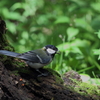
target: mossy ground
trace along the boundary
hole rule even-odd
[[[96,100],[100,100],[100,87],[96,85],[84,82],[77,81],[76,79],[70,79],[74,82],[72,83],[75,83],[75,85],[72,85],[75,87],[70,86],[69,88],[82,95],[89,96]]]

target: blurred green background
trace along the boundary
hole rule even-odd
[[[48,0],[10,0],[12,1],[6,0],[0,0],[0,15],[6,22],[8,30],[6,35],[11,45],[14,46],[16,52],[20,52],[20,53],[35,49],[40,48],[48,44],[52,44],[58,47],[59,49],[62,53],[60,56],[58,54],[55,58],[54,62],[50,65],[48,66],[56,70],[60,73],[63,74],[68,71],[72,69],[76,71],[81,74],[82,73],[87,74],[92,77],[99,77],[100,75],[100,62],[98,59],[98,55],[100,54],[99,50],[100,46],[100,30],[99,32],[100,26],[100,0]]]

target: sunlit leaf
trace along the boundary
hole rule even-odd
[[[22,36],[22,38],[27,39],[29,38],[29,35],[27,31],[23,31]]]
[[[17,9],[22,8],[22,3],[16,3],[13,5],[12,6],[10,9],[13,11]]]
[[[12,34],[16,34],[16,25],[13,23],[8,22],[7,27],[8,28],[11,33],[12,31]]]
[[[100,37],[100,29],[99,32],[95,32],[96,35],[97,33],[99,39]]]
[[[100,56],[99,54],[98,60],[100,60]]]
[[[70,19],[66,16],[60,16],[59,18],[58,16],[55,22],[55,24],[64,23],[69,23]]]
[[[100,53],[100,49],[94,49],[93,51],[94,55],[99,55]]]
[[[66,30],[68,37],[68,41],[69,41],[79,33],[79,29],[71,27],[70,27]]]
[[[98,3],[91,3],[91,7],[95,10],[100,12],[100,3],[96,2]]]
[[[25,45],[26,42],[25,39],[22,39],[18,42],[22,45]]]
[[[43,15],[42,15],[37,19],[37,23],[40,25],[44,24],[44,25],[48,23],[48,19],[47,16]]]

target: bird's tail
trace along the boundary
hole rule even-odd
[[[13,57],[16,57],[21,54],[9,51],[4,50],[0,50],[0,54],[1,54]]]

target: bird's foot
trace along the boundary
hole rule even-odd
[[[44,76],[48,76],[49,72],[47,73],[43,73],[38,69],[35,70],[40,73],[38,76],[39,77]]]

